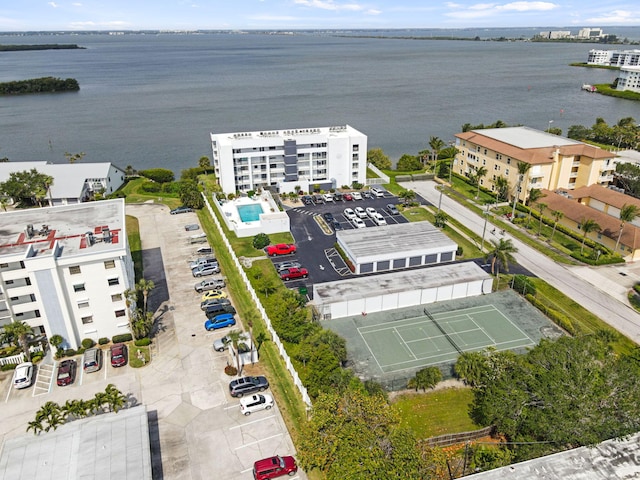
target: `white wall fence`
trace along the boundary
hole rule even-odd
[[[369,163],[367,167],[379,176],[379,178],[366,178],[366,185],[375,185],[386,184],[390,183],[390,178],[380,170],[373,164]]]
[[[14,364],[18,364],[22,363],[26,361],[25,354],[22,352],[16,355],[5,357],[0,357],[0,365]],[[30,352],[32,353],[43,351],[42,345],[37,345],[29,347]]]
[[[277,347],[280,354],[284,361],[286,366],[292,377],[295,384],[302,396],[303,401],[310,407],[311,401],[306,389],[302,383],[297,372],[293,366],[284,346],[272,326],[269,318],[259,298],[248,279],[243,267],[239,261],[229,242],[209,201],[205,193],[202,193],[203,197],[208,209],[215,224],[218,229],[223,241],[231,256],[244,282],[246,287],[252,298],[260,315],[265,323],[274,343]]]

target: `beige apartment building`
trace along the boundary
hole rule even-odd
[[[551,190],[563,189],[570,190],[595,184],[606,186],[612,182],[615,169],[615,154],[591,145],[527,127],[509,127],[477,130],[456,134],[456,147],[458,152],[454,161],[453,170],[457,174],[473,177],[482,166],[488,171],[480,180],[480,185],[492,191],[496,191],[496,179],[501,176],[507,179],[509,186],[509,196],[511,200],[517,193],[519,201],[526,202],[529,191],[533,188]],[[522,180],[519,192],[516,192],[519,179],[518,165],[521,161],[531,166]]]

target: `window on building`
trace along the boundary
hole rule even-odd
[[[104,262],[104,265],[105,269],[111,269],[115,268],[115,260],[108,260]]]
[[[88,300],[84,300],[79,302],[78,303],[78,308],[88,308],[89,306],[89,302]]]
[[[506,169],[505,171],[505,175],[507,175],[508,177],[509,173],[509,169]]]
[[[353,150],[354,152],[358,152],[359,150],[359,145],[353,145]]]
[[[485,166],[486,164],[486,159],[483,159],[482,161],[482,165]]]
[[[69,268],[69,272],[71,275],[80,274],[81,272],[80,266],[72,266],[70,267]]]
[[[126,313],[124,309],[119,310],[115,311],[115,316],[116,318],[123,317],[127,314]]]
[[[508,157],[506,162],[508,166],[509,165],[511,164],[511,159],[509,158]]]
[[[110,286],[119,285],[119,278],[115,277],[116,278],[112,278],[108,279],[108,285]]]
[[[0,263],[0,269],[8,268],[9,264],[8,266],[8,263]]]
[[[115,294],[111,295],[112,302],[115,302],[122,301],[123,297],[121,293],[117,293],[119,294]]]
[[[82,292],[86,290],[84,282],[83,284],[78,284],[73,286],[74,292]]]
[[[81,317],[82,324],[89,324],[93,323],[93,316],[84,316],[86,317]]]

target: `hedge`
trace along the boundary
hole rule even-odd
[[[537,299],[532,294],[527,294],[525,298],[533,305],[549,317],[553,321],[571,335],[574,336],[581,333],[580,328],[574,325],[569,317],[554,309],[549,307]]]
[[[114,344],[127,342],[132,340],[133,338],[131,334],[127,333],[128,334],[124,334],[116,335],[112,337],[112,341]]]
[[[135,346],[142,347],[149,346],[151,342],[152,341],[148,338],[141,338],[143,339],[139,339],[134,342]]]
[[[6,364],[1,366],[0,369],[2,371],[6,371],[15,370],[18,364],[10,363],[11,364]]]

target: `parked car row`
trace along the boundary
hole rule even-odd
[[[356,201],[366,199],[378,198],[390,195],[384,188],[376,186],[372,186],[369,190],[357,191],[341,193],[341,192],[307,195],[303,195],[301,198],[302,204],[307,205],[324,204],[330,202],[339,202]]]

